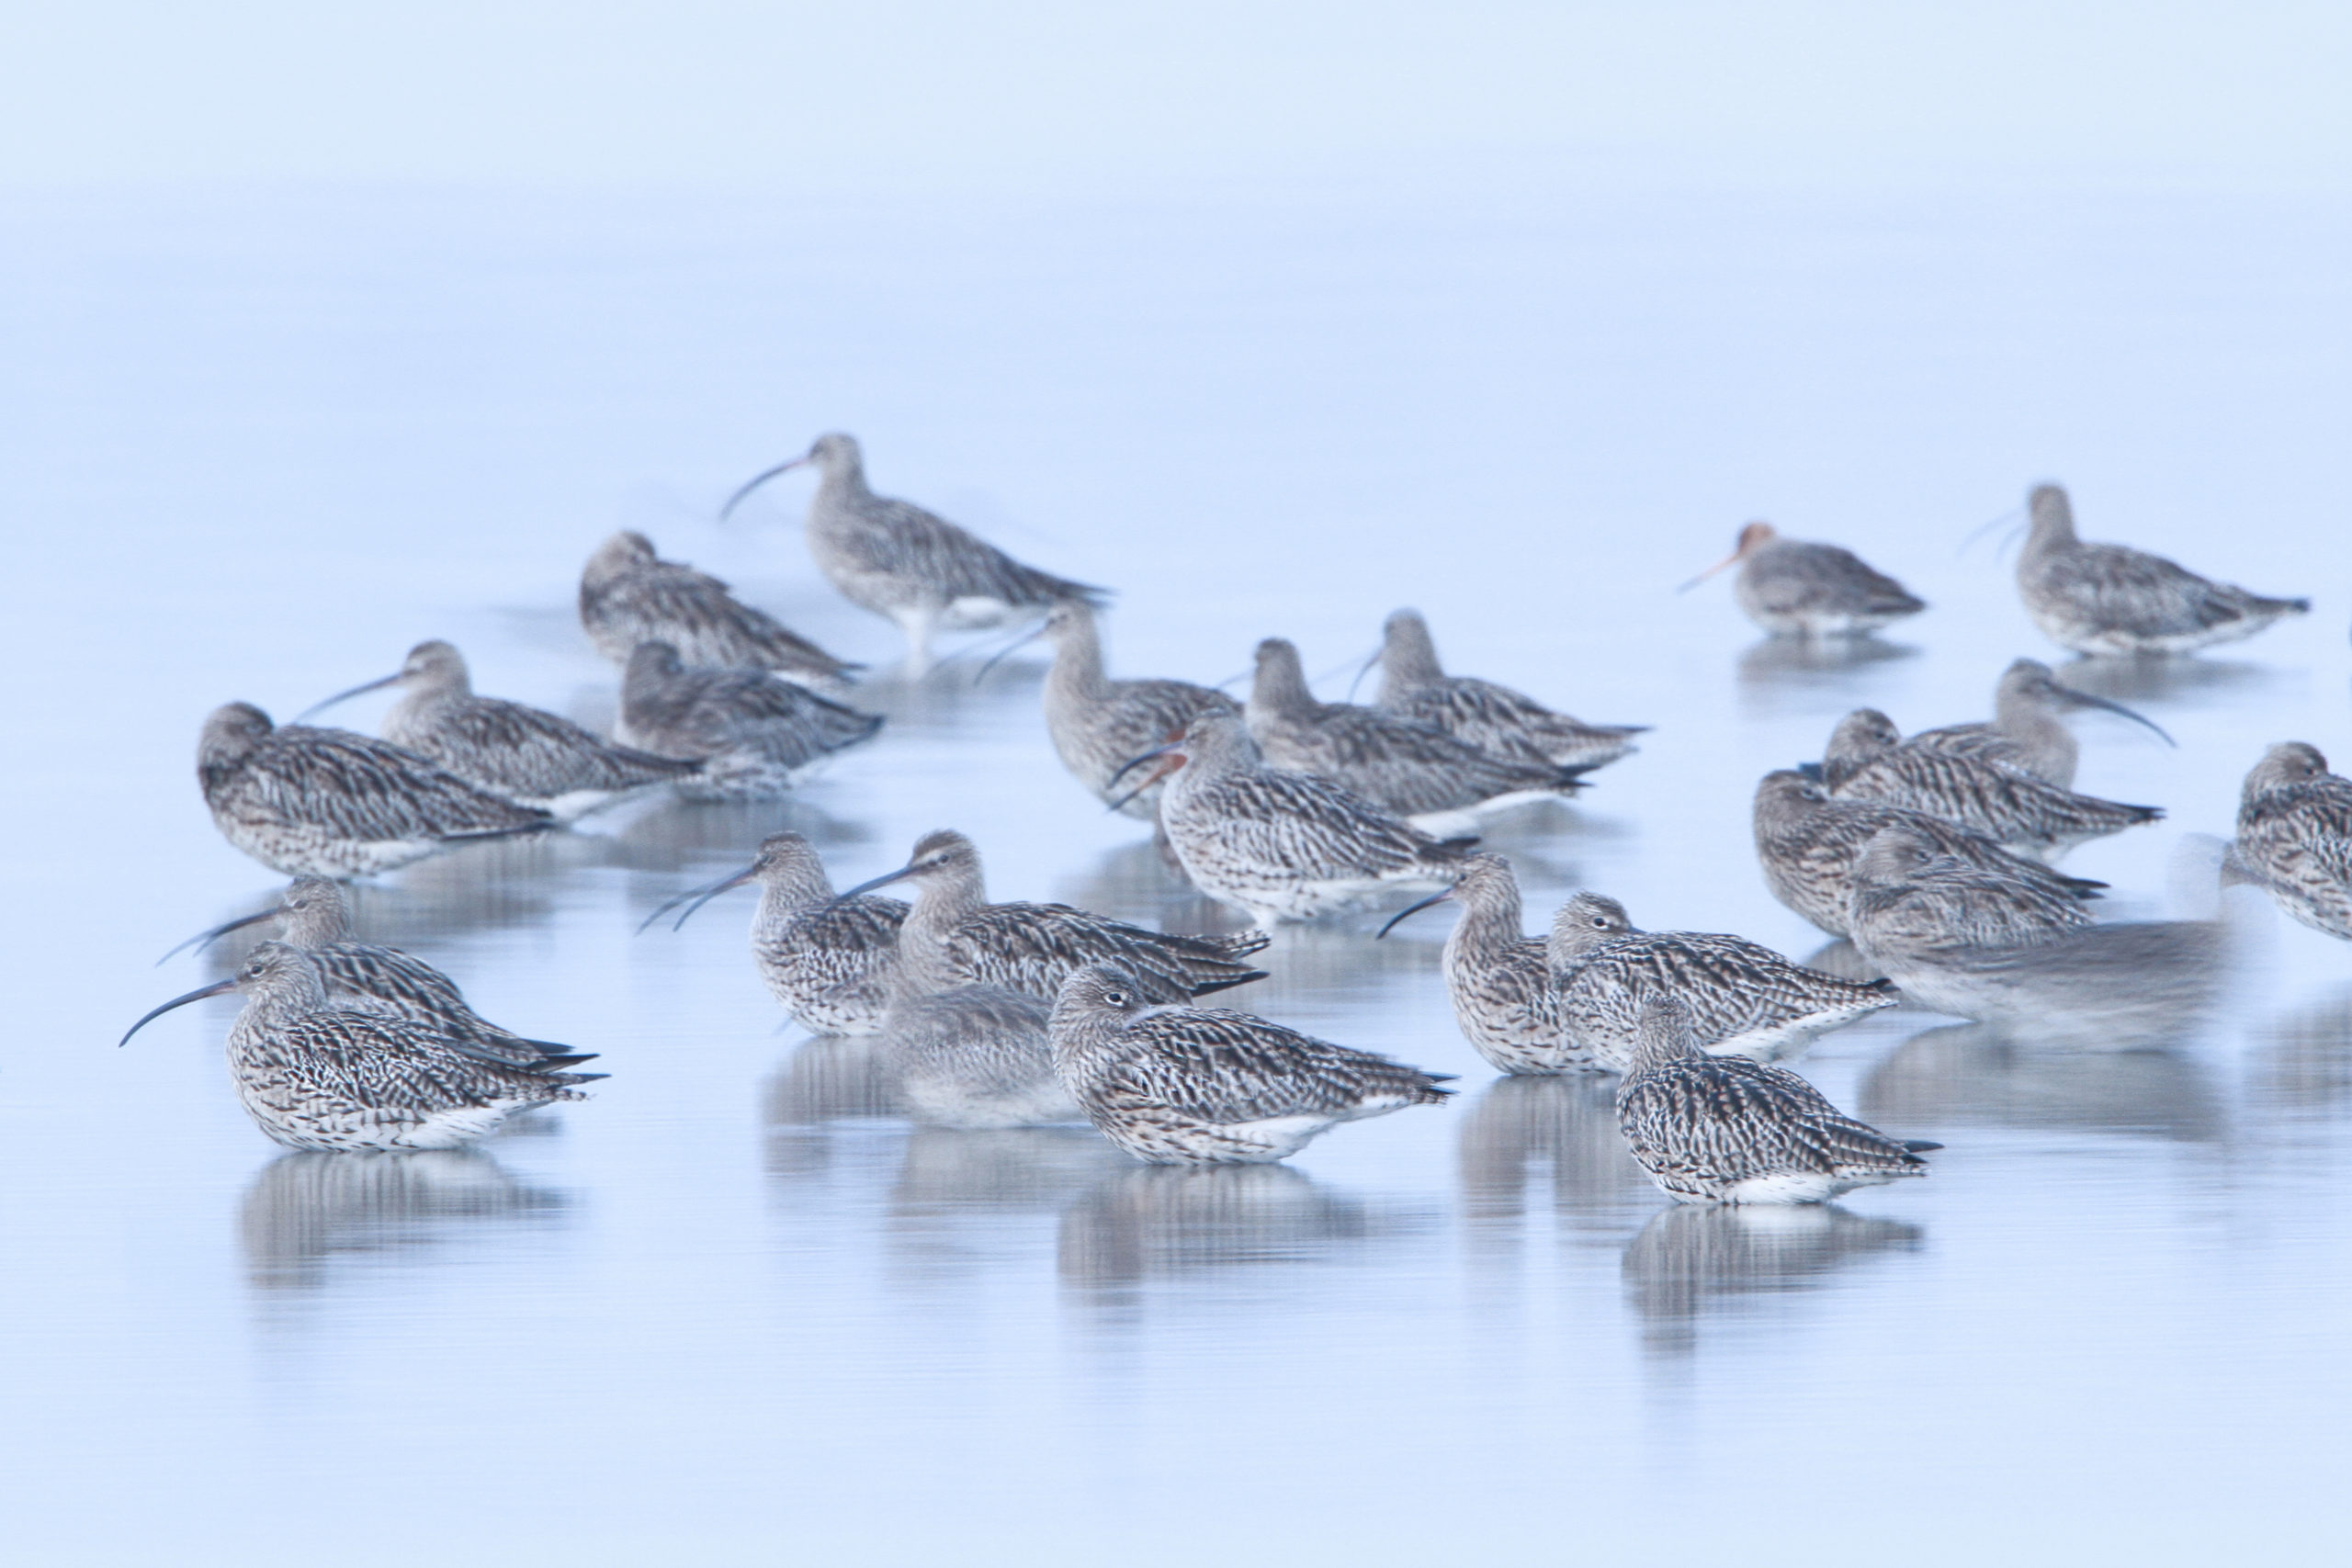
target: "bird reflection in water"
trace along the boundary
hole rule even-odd
[[[2333,1120],[2352,1105],[2352,988],[2347,987],[2272,1021],[2257,1034],[2246,1058],[2248,1110],[2257,1117],[2270,1121],[2311,1122]]]
[[[240,1205],[240,1234],[251,1282],[263,1291],[309,1292],[322,1288],[336,1257],[392,1255],[443,1245],[493,1224],[547,1224],[568,1209],[568,1195],[520,1182],[488,1154],[477,1148],[395,1154],[288,1153],[261,1168]]]
[[[1300,1171],[1274,1163],[1198,1167],[1134,1166],[1103,1180],[1063,1213],[1058,1238],[1058,1269],[1065,1285],[1108,1294],[1179,1276],[1265,1263],[1296,1264],[1327,1258],[1336,1250],[1400,1227],[1397,1220],[1376,1215],[1363,1205],[1329,1191]]]
[[[890,1194],[893,1216],[913,1219],[973,1211],[1058,1213],[1104,1178],[1121,1174],[1133,1164],[1091,1126],[1080,1125],[985,1130],[915,1127],[909,1132],[899,1178]]]
[[[767,1080],[762,1096],[766,1134],[766,1169],[773,1175],[787,1177],[812,1175],[827,1167],[839,1135],[838,1122],[865,1123],[904,1116],[904,1108],[880,1038],[874,1036],[817,1036],[803,1043]]]
[[[1919,647],[1868,637],[1820,638],[1768,637],[1743,650],[1737,662],[1739,705],[1745,716],[1762,718],[1844,712],[1894,663],[1918,656]]]
[[[2282,695],[2281,688],[2290,682],[2300,682],[2300,674],[2246,660],[2152,656],[2081,657],[2056,668],[2065,686],[2114,701],[2184,700],[2201,705],[2252,706],[2266,687]]]
[[[823,851],[874,841],[871,829],[828,815],[799,796],[770,801],[699,802],[671,796],[651,801],[627,817],[614,831],[601,839],[605,863],[628,869],[672,874],[720,863],[740,866],[747,857],[746,846],[755,845],[770,834],[788,829],[799,832]]]
[[[1194,890],[1160,840],[1146,836],[1102,853],[1085,874],[1063,879],[1054,889],[1056,897],[1075,907],[1169,931],[1193,932],[1230,932],[1248,929],[1248,917]]]
[[[1489,1084],[1468,1107],[1459,1130],[1457,1152],[1464,1207],[1473,1249],[1488,1255],[1509,1252],[1522,1239],[1521,1225],[1532,1208],[1546,1206],[1577,1230],[1620,1235],[1628,1206],[1648,1207],[1652,1188],[1632,1158],[1616,1120],[1614,1077],[1595,1075],[1505,1076]]]
[[[1952,1128],[1973,1124],[2020,1128],[2052,1128],[2140,1134],[2177,1142],[2206,1143],[2222,1134],[2222,1108],[2219,1089],[2205,1068],[2189,1055],[2159,1050],[2095,1054],[2034,1051],[1989,1024],[1957,1024],[1932,1028],[1914,1035],[1871,1069],[1861,1081],[1857,1100],[1860,1115],[1875,1122],[1935,1127],[1940,1136]]]
[[[1657,1214],[1625,1248],[1621,1270],[1629,1303],[1643,1322],[1645,1344],[1651,1351],[1678,1355],[1696,1348],[1699,1321],[1770,1296],[1821,1289],[1839,1271],[1875,1256],[1919,1250],[1926,1233],[1917,1224],[1858,1214],[1835,1205],[1734,1206],[1678,1204]]]
[[[1096,1185],[1132,1168],[1132,1163],[1090,1126],[1078,1126],[974,1130],[917,1126],[908,1134],[897,1179],[890,1190],[886,1222],[894,1258],[931,1281],[962,1278],[977,1268],[1000,1266],[1012,1254],[1024,1262],[1037,1254],[1052,1222]]]

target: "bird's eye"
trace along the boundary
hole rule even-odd
[[[1106,1000],[1114,1005],[1124,1005],[1128,998],[1125,992],[1114,989],[1106,993]]]

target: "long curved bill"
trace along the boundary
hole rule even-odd
[[[898,882],[914,874],[915,866],[909,864],[856,885],[838,895],[833,901],[833,905],[840,905],[854,897]]]
[[[681,929],[687,919],[704,904],[724,892],[742,885],[755,877],[757,867],[752,866],[729,874],[712,883],[680,893],[657,907],[637,929],[637,934],[641,934],[671,911],[682,905],[686,906],[673,926],[673,931]]]
[[[2120,715],[2144,727],[2165,740],[2166,744],[2177,748],[2177,743],[2165,729],[2144,716],[2115,701],[2053,682],[2053,688],[2064,700],[2075,705],[2099,709]]]
[[[127,1045],[129,1040],[149,1022],[167,1012],[197,1001],[232,991],[237,984],[233,977],[195,990],[170,1000],[153,1009],[134,1023],[119,1043],[119,1046]]]
[[[1976,541],[1994,529],[2014,522],[2026,513],[2023,507],[2011,507],[1972,530],[1963,539],[1957,553],[1963,556]]]
[[[354,697],[397,683],[402,678],[400,672],[366,682],[333,695],[311,705],[289,722],[297,725],[301,724],[316,715]]]
[[[260,912],[229,921],[187,939],[169,951],[156,962],[159,966],[179,953],[191,948],[200,952],[206,946],[230,932],[268,919],[278,912],[275,907]]]
[[[1384,938],[1398,924],[1412,915],[1453,897],[1453,889],[1448,888],[1417,901],[1393,916],[1375,935],[1375,941]]]
[[[805,455],[777,465],[758,474],[740,487],[723,505],[718,513],[718,521],[727,521],[737,505],[765,482],[807,463],[810,459]]]
[[[1041,625],[1015,637],[989,658],[974,675],[973,683],[975,687],[982,683],[989,672],[1000,663],[1013,653],[1034,642],[1046,635],[1046,627]]]

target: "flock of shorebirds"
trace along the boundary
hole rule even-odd
[[[1613,898],[1579,892],[1538,939],[1525,934],[1513,870],[1464,831],[1492,810],[1578,792],[1585,775],[1628,754],[1642,727],[1586,724],[1500,684],[1444,672],[1419,614],[1388,617],[1370,705],[1317,700],[1289,642],[1261,642],[1247,702],[1186,681],[1110,679],[1097,633],[1105,591],[1035,570],[931,513],[869,490],[855,440],[831,434],[730,498],[805,464],[821,476],[805,525],[816,565],[850,601],[899,623],[920,668],[937,632],[1007,628],[1052,639],[1044,717],[1061,761],[1105,806],[1152,823],[1164,859],[1200,892],[1252,917],[1245,934],[1170,935],[1057,904],[991,902],[974,842],[949,829],[921,838],[903,867],[839,893],[804,837],[774,833],[745,868],[662,905],[679,923],[731,887],[760,885],[750,942],[760,977],[794,1020],[817,1033],[879,1035],[911,1115],[956,1126],[1004,1126],[1085,1119],[1140,1160],[1188,1164],[1281,1160],[1333,1125],[1445,1099],[1444,1077],[1198,999],[1253,981],[1276,922],[1310,919],[1391,887],[1435,888],[1380,930],[1443,900],[1460,907],[1441,966],[1467,1041],[1505,1074],[1617,1073],[1619,1120],[1634,1156],[1662,1190],[1681,1201],[1804,1202],[1924,1172],[1929,1143],[1890,1136],[1843,1114],[1781,1058],[1908,995],[1968,1018],[2033,1004],[2037,977],[2101,963],[2132,979],[2169,965],[2173,927],[2095,927],[2084,904],[2101,888],[2046,863],[2076,843],[2156,819],[2160,810],[2075,794],[2071,708],[2124,709],[2020,659],[1999,680],[1992,719],[1904,734],[1874,709],[1848,716],[1817,764],[1768,774],[1755,795],[1756,848],[1772,892],[1822,931],[1849,939],[1875,977],[1841,978],[1732,934],[1642,931]],[[204,723],[197,773],[214,821],[232,844],[294,880],[273,908],[190,940],[273,919],[277,930],[226,977],[149,1012],[236,990],[245,1003],[227,1039],[235,1091],[268,1136],[294,1147],[352,1152],[445,1148],[481,1135],[520,1110],[582,1098],[586,1055],[488,1023],[447,977],[410,954],[353,940],[342,885],[472,840],[547,831],[619,797],[661,786],[708,799],[767,798],[882,723],[846,703],[856,670],[629,532],[587,561],[578,605],[588,637],[623,671],[616,739],[526,705],[475,695],[458,649],[423,642],[395,673],[317,705],[398,685],[381,739],[225,705]],[[2030,615],[2053,642],[2087,655],[2175,655],[2253,634],[2309,603],[2255,595],[2132,547],[2079,542],[2063,490],[2036,488],[2017,581]],[[2231,871],[2269,887],[2297,919],[2352,939],[2352,788],[2307,744],[2274,746],[2247,777]],[[1776,637],[1858,638],[1926,606],[1845,548],[1786,538],[1757,523],[1728,558],[1741,607]]]

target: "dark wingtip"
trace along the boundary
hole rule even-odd
[[[1453,851],[1465,851],[1478,844],[1482,840],[1477,835],[1455,837],[1439,840],[1439,848]]]
[[[1252,983],[1270,977],[1270,972],[1253,969],[1233,977],[1218,978],[1191,987],[1191,994],[1196,998]]]
[[[562,824],[551,814],[542,813],[538,819],[515,826],[459,830],[439,835],[441,841],[453,843],[480,841],[535,834],[559,829]]]
[[[1887,995],[1899,995],[1899,988],[1891,978],[1883,976],[1863,983],[1865,988]]]
[[[1901,1146],[1907,1152],[1917,1154],[1943,1149],[1945,1145],[1934,1141],[1921,1140],[1904,1140]]]

